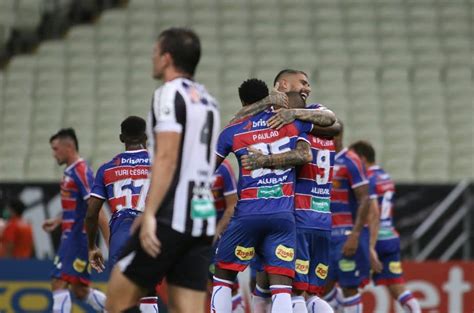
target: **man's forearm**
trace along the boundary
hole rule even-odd
[[[328,110],[306,109],[293,109],[295,113],[294,117],[299,120],[304,121],[310,122],[312,124],[324,127],[330,126],[334,124],[336,120],[334,113]]]
[[[369,210],[369,202],[370,200],[367,195],[367,197],[363,197],[359,202],[359,206],[357,212],[356,220],[353,228],[353,232],[355,232],[360,233],[362,230],[367,221],[368,214]]]
[[[311,134],[316,136],[323,137],[331,138],[336,136],[340,134],[342,128],[340,123],[336,120],[334,124],[330,126],[326,127],[322,127],[317,125],[313,125],[313,129],[311,132]]]
[[[306,164],[312,160],[312,153],[310,147],[308,143],[300,140],[297,144],[296,149],[289,151],[283,153],[270,155],[256,154],[252,154],[248,156],[248,161],[253,169],[274,167],[279,168],[296,166]]]
[[[263,111],[269,107],[272,103],[272,99],[270,95],[252,104],[245,106],[239,110],[229,123],[231,123],[248,116],[254,115]]]
[[[88,249],[90,250],[95,248],[98,229],[98,223],[99,211],[90,212],[88,209],[87,215],[85,220],[86,230],[88,242]]]
[[[379,219],[379,211],[377,199],[371,199],[370,202],[369,220],[370,242],[370,247],[374,249],[377,241],[380,222]]]

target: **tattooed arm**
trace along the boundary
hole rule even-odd
[[[266,168],[271,167],[280,168],[296,166],[306,164],[312,160],[312,154],[311,149],[309,144],[305,141],[301,140],[297,142],[296,149],[286,152],[278,154],[268,155],[264,155],[258,150],[248,148],[249,154],[245,155],[241,157],[241,161],[242,167],[248,170],[252,170],[260,168]]]
[[[312,128],[311,134],[319,137],[324,137],[331,138],[338,135],[341,131],[342,128],[340,123],[337,119],[334,124],[330,126],[324,127],[322,127],[317,125],[313,125],[313,130]]]
[[[329,110],[311,109],[279,109],[277,113],[268,120],[268,126],[275,129],[280,129],[285,125],[291,123],[296,119],[312,123],[314,125],[322,127],[327,127],[335,124],[336,118],[333,112]]]
[[[268,107],[273,106],[281,108],[288,108],[288,98],[286,94],[282,92],[278,91],[278,82],[277,84],[267,97],[263,98],[263,99],[252,104],[247,105],[240,109],[232,119],[229,124],[231,124],[236,121],[245,117],[254,115],[263,111],[267,109]]]

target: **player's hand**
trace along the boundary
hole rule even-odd
[[[295,119],[295,111],[290,109],[280,109],[275,111],[276,113],[275,115],[270,118],[267,122],[267,126],[271,128],[277,129],[277,130],[283,127],[284,125],[292,123]]]
[[[359,235],[353,232],[348,236],[348,237],[342,249],[342,252],[344,256],[349,257],[354,255],[355,254],[358,247],[359,241]]]
[[[260,168],[262,168],[264,159],[266,156],[262,154],[260,150],[254,149],[250,147],[247,148],[248,154],[242,156],[241,159],[241,164],[244,169],[248,170],[252,170]]]
[[[378,255],[375,249],[371,248],[370,251],[370,262],[372,270],[376,273],[378,273],[382,272],[383,268],[383,266],[378,257]]]
[[[142,222],[143,216],[144,215],[140,215],[136,218],[135,218],[130,229],[130,234],[136,233],[135,232],[140,226]]]
[[[150,216],[142,214],[143,217],[139,236],[141,245],[145,252],[151,256],[156,258],[160,254],[161,250],[161,243],[158,239],[156,235],[156,220],[154,216]]]
[[[93,248],[95,249],[89,250],[89,262],[92,268],[96,270],[99,273],[103,272],[105,269],[104,259],[103,255],[101,251],[98,247]]]
[[[52,218],[44,221],[42,227],[44,231],[48,232],[52,232],[61,224],[61,220],[57,218]]]
[[[288,108],[288,98],[286,94],[286,93],[278,91],[279,85],[278,81],[272,90],[269,94],[269,99],[272,105],[276,108]]]

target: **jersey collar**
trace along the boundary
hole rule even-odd
[[[348,151],[348,150],[347,146],[346,148],[344,148],[339,152],[335,155],[335,157],[336,159],[340,157]]]
[[[67,171],[71,169],[77,164],[83,161],[83,160],[84,159],[80,158],[73,163],[67,167],[66,167],[65,171]]]
[[[141,152],[145,152],[148,150],[146,149],[139,149],[137,150],[128,150],[121,152],[124,153],[134,153]]]

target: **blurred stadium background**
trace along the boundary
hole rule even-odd
[[[360,138],[374,142],[382,166],[394,177],[398,185],[396,220],[401,236],[404,257],[418,261],[433,260],[469,260],[473,257],[472,228],[474,161],[474,0],[113,0],[0,0],[0,199],[2,203],[9,197],[20,196],[28,205],[26,217],[33,222],[35,238],[35,256],[40,259],[51,258],[58,240],[41,232],[40,221],[59,212],[58,183],[62,171],[52,158],[48,142],[50,135],[62,127],[74,127],[78,133],[81,155],[89,161],[94,169],[122,149],[117,135],[120,121],[129,114],[145,116],[149,109],[152,92],[158,85],[151,77],[151,53],[154,40],[160,31],[171,26],[190,26],[201,36],[203,53],[196,79],[204,84],[220,101],[224,124],[240,106],[236,88],[247,77],[263,78],[270,86],[276,73],[283,68],[295,68],[307,71],[313,88],[309,101],[323,103],[334,111],[346,124],[346,144]],[[450,311],[451,299],[440,281],[432,286],[440,292],[438,302],[426,296],[425,308],[446,312],[473,311],[474,285],[461,292],[462,311]],[[432,268],[444,275],[451,272],[450,266],[474,272],[474,263],[435,263]],[[0,309],[10,313],[15,290],[23,290],[16,285],[10,293],[0,293]],[[434,275],[426,264],[426,270],[416,273],[421,277]]]

